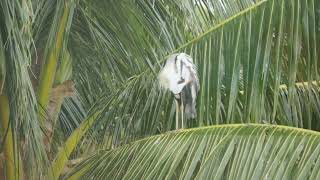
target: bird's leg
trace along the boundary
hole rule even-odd
[[[181,120],[181,127],[183,130],[184,126],[184,107],[183,100],[180,92],[181,101],[180,99],[180,106]]]
[[[176,111],[176,128],[175,126],[176,130],[179,129],[179,103],[177,99],[175,99]]]

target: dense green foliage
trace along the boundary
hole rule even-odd
[[[296,127],[320,131],[320,98],[319,94],[320,46],[320,2],[316,0],[181,0],[174,1],[166,0],[66,0],[0,0],[0,80],[1,112],[9,112],[10,116],[1,113],[0,156],[15,161],[11,165],[0,158],[0,178],[6,175],[8,180],[18,177],[33,179],[47,176],[51,178],[84,176],[105,178],[105,175],[117,177],[162,177],[168,173],[168,177],[177,178],[206,176],[210,179],[212,174],[232,179],[243,172],[240,177],[244,179],[268,175],[269,178],[283,178],[317,177],[316,171],[319,166],[318,133],[279,125]],[[158,87],[157,74],[167,57],[176,52],[184,52],[192,56],[198,68],[201,86],[197,104],[197,118],[188,122],[188,127],[197,129],[161,135],[174,129],[174,104],[172,95]],[[241,161],[242,158],[272,159],[276,154],[280,154],[274,161],[279,160],[279,166],[270,166],[264,161]],[[137,164],[150,165],[148,158],[139,160],[139,156],[154,158],[156,172]],[[274,124],[261,126],[223,125],[236,123]],[[4,145],[12,143],[14,153],[6,153]],[[264,154],[266,148],[278,144],[277,149]],[[220,132],[228,133],[223,136],[213,136]],[[160,140],[160,145],[147,146]],[[130,162],[123,156],[137,161]],[[205,128],[202,126],[221,125]],[[82,164],[77,163],[88,157]],[[11,177],[13,169],[16,177]],[[287,150],[285,144],[291,143]],[[182,170],[173,173],[177,168]],[[273,133],[264,135],[267,131]]]

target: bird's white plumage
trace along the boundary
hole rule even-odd
[[[169,89],[172,93],[176,94],[180,93],[185,86],[190,83],[195,83],[195,86],[199,87],[199,81],[197,75],[196,68],[191,57],[188,55],[184,53],[180,53],[178,54],[174,54],[170,56],[166,62],[165,66],[163,68],[160,72],[158,77],[159,79],[160,85],[166,89]]]

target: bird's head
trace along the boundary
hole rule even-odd
[[[193,63],[193,60],[191,56],[185,53],[180,53],[176,54],[173,55],[176,55],[177,60],[180,61],[184,62],[185,61],[192,63]]]

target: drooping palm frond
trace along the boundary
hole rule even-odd
[[[11,126],[10,130],[13,135],[13,145],[12,149],[15,157],[7,157],[10,159],[14,159],[14,164],[20,169],[15,169],[16,178],[21,177],[22,169],[23,168],[26,176],[35,177],[33,176],[38,176],[45,172],[44,167],[47,162],[46,156],[42,142],[43,135],[39,124],[35,121],[37,118],[37,103],[29,75],[29,70],[31,62],[31,54],[33,46],[32,30],[33,18],[33,5],[31,1],[9,1],[5,0],[0,2],[0,34],[4,51],[4,55],[1,59],[1,64],[5,63],[5,77],[2,81],[4,83],[2,87],[8,98],[10,111],[9,114],[9,122]],[[8,180],[15,177],[7,176]],[[24,162],[28,162],[28,165],[24,165]]]
[[[69,178],[102,179],[110,177],[114,179],[318,179],[319,175],[320,161],[319,157],[320,149],[318,132],[280,126],[256,125],[248,124],[246,125],[224,125],[200,128],[178,131],[150,137],[122,147],[109,151],[101,151],[95,155],[81,163],[74,171]]]
[[[305,127],[305,118],[292,114],[284,119],[278,117],[283,115],[288,109],[278,109],[277,104],[285,99],[279,99],[279,88],[281,84],[288,84],[288,89],[289,109],[294,109],[298,113],[302,114],[302,110],[296,103],[298,96],[295,84],[299,81],[318,81],[318,75],[312,75],[306,76],[302,73],[309,70],[310,74],[313,71],[317,72],[318,66],[307,67],[303,61],[316,65],[318,60],[317,47],[305,49],[311,41],[316,44],[317,37],[316,32],[312,33],[308,30],[319,26],[316,22],[317,17],[307,13],[311,10],[315,12],[319,8],[315,8],[311,1],[308,6],[301,1],[262,1],[256,4],[254,8],[244,11],[227,23],[223,24],[206,35],[189,44],[185,45],[183,50],[191,53],[199,63],[200,75],[202,78],[201,83],[202,85],[199,104],[199,124],[247,122],[257,122],[282,123],[293,126],[301,127]],[[301,13],[307,20],[315,23],[310,23],[308,28],[301,27],[303,20],[298,19]],[[314,51],[314,56],[309,56],[302,51]],[[307,39],[301,34],[313,34],[313,38]],[[313,97],[313,93],[307,95]],[[316,120],[318,115],[314,113]],[[311,85],[307,88],[313,89]],[[224,87],[224,91],[219,90]]]

